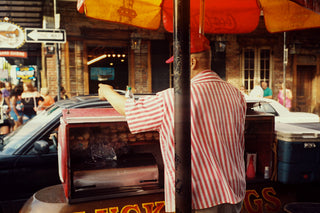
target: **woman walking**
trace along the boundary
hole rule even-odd
[[[37,108],[39,100],[43,100],[43,99],[40,95],[40,94],[33,85],[32,82],[24,82],[23,85],[23,92],[21,96],[23,105],[24,105],[24,116],[23,123],[24,123],[36,115]]]
[[[10,101],[11,107],[10,116],[14,121],[14,125],[12,129],[12,131],[13,131],[20,126],[23,122],[23,114],[24,106],[21,100],[21,95],[23,91],[22,87],[16,86],[11,92],[10,97]]]

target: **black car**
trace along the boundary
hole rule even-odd
[[[60,183],[58,172],[57,147],[55,137],[52,137],[52,134],[56,134],[60,123],[60,118],[62,115],[62,109],[71,108],[100,108],[111,107],[108,102],[99,100],[98,96],[80,96],[67,100],[59,101],[46,110],[42,112],[10,134],[3,138],[0,144],[0,213],[5,212],[17,212],[25,200],[30,197],[33,193],[42,188]]]

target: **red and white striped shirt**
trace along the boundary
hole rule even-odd
[[[236,204],[244,199],[246,185],[245,176],[244,153],[244,131],[246,107],[246,103],[244,98],[240,91],[230,84],[220,79],[216,73],[208,70],[200,73],[191,80],[191,148],[192,170],[192,205],[193,209],[202,209],[225,203]],[[161,149],[164,162],[165,174],[165,192],[166,212],[175,212],[175,169],[174,146],[174,90],[171,88],[158,93],[154,96],[143,97],[134,102],[126,101],[126,115],[128,124],[131,132],[135,133],[154,130],[159,131]]]

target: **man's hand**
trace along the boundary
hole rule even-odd
[[[112,86],[105,84],[99,84],[98,95],[99,93],[99,99],[104,100],[108,100],[109,103],[113,106],[115,110],[117,110],[120,114],[125,116],[125,106],[126,98],[115,91],[114,90]]]
[[[109,94],[114,91],[112,86],[105,84],[99,84],[99,88],[98,92],[99,96],[99,99],[104,100],[108,99],[107,98],[107,94],[109,93]]]

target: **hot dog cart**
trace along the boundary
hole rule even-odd
[[[160,148],[158,132],[148,132],[134,135],[129,132],[128,126],[125,118],[112,108],[87,108],[83,109],[63,109],[58,132],[58,153],[59,175],[62,184],[48,187],[38,191],[24,205],[21,212],[81,212],[124,212],[133,212],[160,213],[164,212],[164,198],[163,187],[164,183],[163,164]]]
[[[74,109],[64,110],[58,134],[58,152],[59,174],[62,184],[45,188],[35,193],[22,208],[21,213],[42,212],[45,208],[47,212],[128,212],[133,211],[137,212],[156,213],[164,212],[163,175],[163,165],[159,143],[159,136],[157,132],[148,132],[141,134],[130,134],[125,118],[119,114],[112,108],[96,109]],[[286,203],[297,201],[315,200],[310,194],[320,190],[319,184],[312,183],[307,185],[281,183],[274,177],[278,172],[278,160],[275,156],[280,136],[285,134],[274,124],[274,115],[257,112],[251,110],[252,105],[248,103],[245,128],[245,154],[255,154],[255,176],[247,179],[247,189],[242,212],[282,212]]]
[[[148,132],[134,135],[130,133],[125,118],[119,114],[112,108],[106,108],[102,109],[72,109],[64,110],[60,123],[59,131],[58,150],[59,174],[64,190],[65,195],[70,204],[80,202],[110,198],[157,193],[163,192],[163,166],[159,144],[159,136],[157,132]]]

